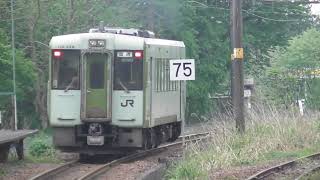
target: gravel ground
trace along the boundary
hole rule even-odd
[[[57,164],[45,163],[36,163],[38,164],[32,163],[28,163],[21,161],[19,162],[11,162],[3,164],[0,163],[0,180],[26,180],[48,169],[49,169],[53,168],[57,166]],[[1,174],[4,174],[4,176],[1,176]]]
[[[58,180],[68,180],[77,179],[81,177],[87,173],[93,170],[99,166],[100,165],[92,164],[84,164],[76,163],[75,165],[70,168],[69,168],[65,171],[61,172],[61,173],[54,177],[53,178],[53,179]]]
[[[164,163],[171,162],[175,161],[182,157],[182,152],[180,147],[174,147],[162,152],[157,154],[153,156],[145,158],[135,161],[129,163],[125,163],[115,167],[99,177],[98,179],[102,179],[123,180],[134,180],[139,178],[143,174],[149,170],[155,167],[160,163]],[[190,125],[186,126],[184,135],[185,134],[191,134],[199,132],[203,132],[210,131],[210,126],[207,125],[209,124],[196,124],[194,125]]]
[[[180,157],[181,157],[181,148],[179,147],[174,147],[165,151],[155,154],[152,156],[146,158],[142,158],[138,160],[127,163],[122,164],[118,166],[114,167],[98,178],[102,180],[102,179],[123,180],[134,180],[139,178],[143,174],[147,171],[155,167],[160,163],[166,163],[175,160]]]
[[[51,169],[61,164],[63,162],[59,163],[34,163],[27,161],[29,160],[18,161],[14,151],[11,151],[10,155],[12,156],[12,160],[10,160],[6,163],[0,163],[0,180],[23,180],[28,179],[49,169]],[[79,157],[75,154],[69,153],[59,153],[58,151],[57,158],[64,162],[71,161]]]

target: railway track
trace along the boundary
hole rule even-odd
[[[292,179],[297,180],[310,179],[307,177],[310,177],[313,173],[318,172],[319,172],[320,168],[320,153],[315,153],[315,154],[289,161],[272,167],[259,172],[246,179],[249,180],[259,180],[266,179],[270,180],[283,179]]]
[[[31,180],[36,180],[55,179],[62,179],[60,180],[67,179],[77,179],[87,172],[88,171],[95,169],[98,165],[94,164],[84,164],[79,162],[79,160],[75,160],[61,165],[57,167],[44,172],[30,179]],[[73,173],[76,172],[78,173]]]
[[[58,179],[63,179],[63,177],[68,176],[74,172],[78,172],[82,170],[83,172],[75,176],[69,176],[73,178],[71,179],[84,180],[94,179],[98,177],[102,174],[106,172],[110,169],[122,163],[128,162],[139,158],[162,152],[171,147],[180,145],[184,143],[192,142],[202,140],[208,137],[209,132],[204,132],[206,133],[191,134],[181,137],[180,136],[176,142],[163,145],[159,147],[153,149],[142,151],[131,154],[101,165],[93,164],[85,164],[81,163],[77,160],[63,164],[57,167],[44,172],[30,179],[31,180],[35,180]]]

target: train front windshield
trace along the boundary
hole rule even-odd
[[[141,59],[130,58],[124,57],[117,57],[115,58],[114,67],[114,90],[142,90],[143,88],[143,60]]]
[[[80,51],[78,50],[53,50],[52,53],[52,89],[63,90],[80,90],[80,85],[79,81],[80,77]]]

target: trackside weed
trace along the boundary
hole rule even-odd
[[[293,111],[286,110],[282,111],[275,108],[270,107],[262,109],[262,108],[254,110],[247,115],[246,134],[240,135],[235,130],[233,120],[221,121],[217,120],[211,121],[212,133],[208,142],[189,144],[185,150],[185,159],[173,165],[166,175],[166,179],[210,179],[210,174],[214,169],[225,168],[233,166],[250,165],[268,160],[303,156],[317,151],[320,146],[320,125],[318,113],[310,113],[306,116],[302,117]]]

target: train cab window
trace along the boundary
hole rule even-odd
[[[143,88],[143,61],[132,58],[115,57],[114,68],[114,90],[126,90],[124,91],[131,90],[142,90]]]
[[[79,72],[80,68],[80,51],[78,50],[53,50],[52,53],[52,89],[67,90],[69,89],[78,90],[80,89],[80,82],[79,84],[80,74]]]

